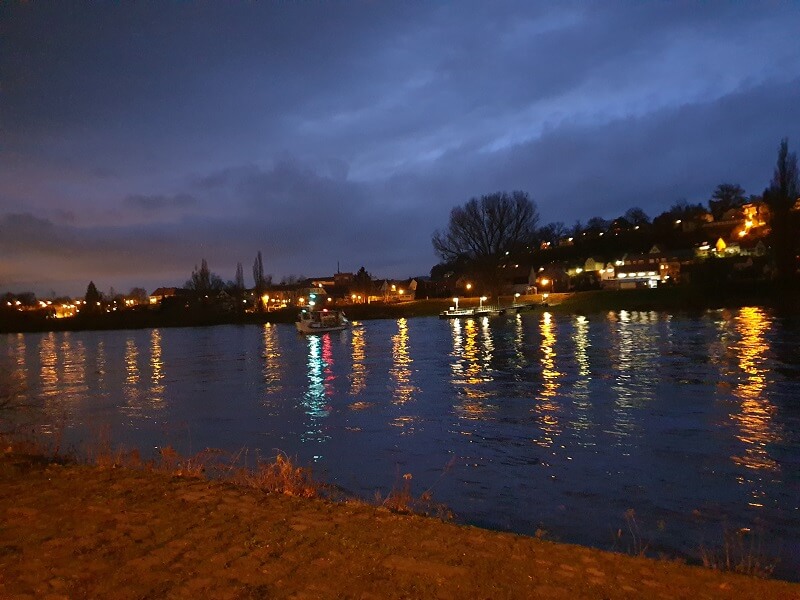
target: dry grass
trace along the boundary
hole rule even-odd
[[[725,527],[723,531],[723,541],[721,546],[710,548],[704,545],[701,546],[699,551],[702,562],[705,567],[717,570],[733,572],[761,578],[767,578],[771,577],[777,565],[778,560],[764,551],[764,536],[763,531],[753,531],[748,528],[742,528],[735,530]]]
[[[313,479],[310,469],[298,466],[284,453],[280,453],[271,461],[259,461],[255,470],[249,470],[245,468],[238,469],[232,478],[234,483],[271,493],[278,493],[296,497],[311,498],[319,496],[322,485]]]
[[[433,485],[417,497],[412,494],[411,484],[413,477],[411,473],[405,473],[396,483],[385,498],[377,491],[375,495],[375,503],[394,512],[406,514],[416,514],[438,518],[444,521],[452,520],[454,515],[446,505],[433,501]],[[449,469],[451,465],[448,465],[445,470]]]
[[[636,517],[634,509],[628,509],[624,514],[624,527],[619,528],[616,533],[615,540],[615,549],[620,549],[624,552],[633,556],[645,556],[649,547],[650,542],[644,538],[640,525]]]

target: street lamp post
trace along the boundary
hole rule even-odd
[[[547,290],[547,286],[552,284],[551,280],[547,278],[542,278],[540,281],[543,290],[542,297],[542,301],[546,301],[549,295],[546,290]]]
[[[458,297],[454,297],[453,300],[453,301],[455,304],[455,309],[458,310],[458,304],[459,300]]]
[[[484,301],[488,299],[487,298],[486,296],[481,296],[479,299],[479,309],[482,308],[483,304]]]

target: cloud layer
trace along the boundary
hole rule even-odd
[[[3,142],[0,146],[0,289],[82,292],[88,279],[120,288],[182,283],[202,257],[225,279],[231,279],[240,260],[248,271],[257,250],[263,250],[267,270],[276,274],[322,274],[364,266],[374,274],[399,277],[426,273],[436,261],[429,239],[433,230],[445,225],[450,209],[474,196],[499,190],[524,189],[538,202],[543,221],[614,217],[635,204],[655,215],[680,198],[704,202],[718,183],[731,180],[758,194],[769,181],[779,140],[787,135],[794,149],[800,139],[800,56],[795,47],[800,15],[793,4],[541,4],[525,2],[395,3],[348,3],[150,4],[144,3],[85,5],[28,3],[7,7],[5,52],[1,53]]]

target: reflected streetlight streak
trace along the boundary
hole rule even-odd
[[[535,402],[534,411],[539,415],[538,419],[542,435],[533,442],[543,447],[550,447],[554,444],[555,438],[562,432],[558,417],[560,407],[552,400],[557,394],[560,386],[559,379],[562,375],[556,368],[555,360],[556,356],[555,345],[557,340],[552,315],[548,312],[544,312],[540,320],[540,333],[542,337],[540,362],[543,388]]]
[[[455,407],[461,417],[473,420],[480,418],[497,407],[487,404],[486,399],[492,395],[483,384],[493,381],[489,368],[494,347],[491,337],[488,317],[483,317],[478,321],[471,318],[461,323],[460,319],[452,320],[453,348],[451,368],[452,374],[452,385],[460,387],[463,400]]]
[[[522,315],[520,313],[516,313],[514,320],[514,326],[513,345],[514,357],[510,364],[516,369],[522,369],[527,366],[528,362],[525,356],[524,347],[524,331]]]
[[[412,399],[416,388],[411,383],[411,365],[413,362],[409,352],[409,340],[407,319],[401,318],[397,320],[398,332],[392,336],[392,355],[393,363],[390,373],[394,381],[393,400],[394,404],[404,404]]]
[[[11,383],[9,392],[17,395],[21,402],[27,403],[28,399],[27,395],[28,389],[27,378],[28,380],[28,368],[26,358],[27,347],[24,334],[18,333],[16,336],[16,343],[13,349],[13,355],[16,368],[12,369],[10,373],[2,373],[2,375],[8,377]],[[8,350],[11,350],[11,345]]]
[[[61,377],[63,385],[62,392],[65,398],[79,398],[85,396],[88,389],[86,382],[86,355],[84,345],[81,340],[73,340],[70,332],[64,332],[62,339],[60,351],[61,359]]]
[[[47,335],[42,337],[39,344],[40,370],[40,379],[42,386],[42,392],[45,397],[56,396],[59,392],[58,387],[57,356],[56,351],[55,334],[51,332]]]
[[[153,329],[150,336],[151,348],[150,364],[151,370],[151,385],[150,390],[151,402],[154,408],[161,407],[163,403],[165,387],[163,382],[164,378],[164,366],[162,356],[162,349],[161,345],[162,339],[159,329]]]
[[[126,400],[126,405],[120,410],[128,416],[140,418],[144,417],[144,408],[142,404],[141,391],[139,387],[140,377],[138,365],[138,358],[139,352],[134,339],[130,337],[126,339],[124,358],[125,370],[124,393]]]
[[[745,446],[743,455],[730,457],[735,463],[756,471],[780,471],[780,465],[769,453],[767,445],[783,441],[779,430],[773,423],[776,408],[764,393],[767,386],[767,376],[769,371],[765,364],[770,347],[765,335],[770,327],[770,322],[762,309],[751,307],[741,308],[736,320],[736,329],[740,336],[740,342],[734,346],[741,374],[738,386],[734,390],[734,394],[741,400],[740,413],[730,415],[732,419],[738,426],[740,431],[736,436]],[[760,492],[754,489],[752,506],[760,507]]]
[[[271,324],[265,323],[262,330],[263,350],[263,365],[262,374],[267,394],[276,393],[282,391],[281,362],[281,351],[278,339],[278,328]]]
[[[654,398],[658,359],[658,349],[653,328],[639,325],[657,321],[657,313],[633,312],[621,310],[618,315],[609,313],[610,325],[614,331],[617,348],[614,354],[617,359],[614,368],[616,375],[612,388],[616,395],[614,414],[615,419],[612,434],[624,438],[631,436],[640,426],[635,417],[635,412]]]
[[[572,394],[576,411],[575,419],[572,425],[575,429],[584,430],[590,430],[593,424],[589,416],[591,405],[589,398],[589,387],[591,380],[591,374],[588,350],[590,346],[588,333],[589,329],[589,323],[585,316],[576,316],[572,337],[575,347],[575,357],[578,367],[578,375],[572,387]],[[586,443],[583,435],[578,438],[578,443],[582,445]]]
[[[302,404],[309,420],[306,432],[301,435],[301,441],[322,442],[330,437],[322,434],[321,420],[328,416],[329,412],[326,402],[325,372],[326,366],[323,356],[323,339],[327,338],[330,345],[329,333],[322,336],[314,335],[306,336],[308,346],[307,363],[307,370],[308,388],[303,395]]]
[[[365,333],[362,327],[351,328],[351,346],[352,368],[350,376],[350,387],[349,394],[352,396],[358,396],[366,387],[365,343]]]

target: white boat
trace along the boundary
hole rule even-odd
[[[323,309],[319,310],[303,309],[300,313],[295,324],[298,331],[304,334],[316,334],[329,332],[340,331],[348,327],[351,324],[345,316],[343,311]]]
[[[470,308],[468,309],[460,309],[451,307],[447,310],[443,311],[439,313],[439,318],[446,319],[452,318],[469,317],[475,316],[475,309]]]

